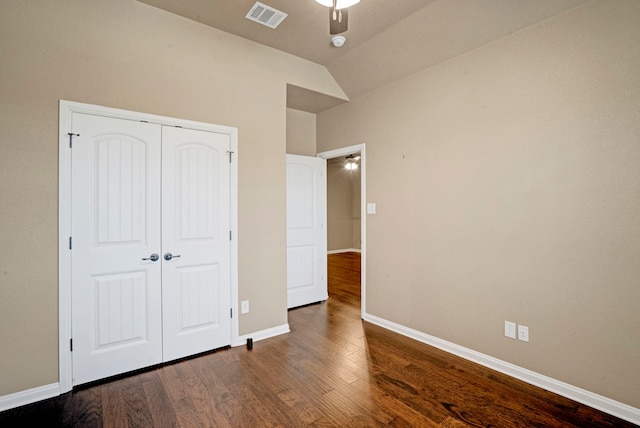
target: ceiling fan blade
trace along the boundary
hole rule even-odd
[[[330,35],[339,34],[347,31],[348,27],[348,9],[335,10],[334,8],[329,8],[330,26]],[[335,19],[333,18],[335,14]]]

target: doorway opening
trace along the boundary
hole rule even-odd
[[[366,283],[365,279],[366,269],[366,194],[365,189],[366,177],[365,144],[360,144],[339,149],[320,153],[316,156],[327,160],[327,219],[328,279],[332,280],[332,268],[340,271],[342,276],[348,276],[347,283],[353,284],[354,279],[359,279],[359,291],[361,314],[361,318],[365,318],[366,308]],[[342,284],[339,288],[340,293],[349,293],[346,283]],[[353,279],[353,274],[360,277]]]

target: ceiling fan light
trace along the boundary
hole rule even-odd
[[[358,168],[358,165],[357,160],[361,158],[358,155],[357,157],[353,154],[352,154],[345,157],[346,161],[345,166],[346,169],[352,171]]]
[[[336,0],[336,9],[340,10],[341,9],[347,8],[359,3],[360,0]],[[326,3],[326,0],[322,0],[325,1]]]
[[[336,7],[334,7],[338,10],[347,8],[359,3],[360,0],[336,0]],[[316,0],[316,1],[324,6],[329,7],[333,7],[334,3],[334,0]]]

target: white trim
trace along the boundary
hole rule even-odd
[[[230,226],[232,235],[231,248],[231,295],[230,308],[238,308],[238,212],[237,208],[238,194],[238,132],[237,128],[130,111],[68,101],[60,100],[59,109],[59,234],[58,256],[59,260],[59,394],[72,390],[72,355],[70,351],[71,327],[71,256],[68,246],[68,239],[71,234],[71,153],[68,133],[72,128],[72,113],[83,113],[129,120],[143,121],[168,126],[178,126],[191,129],[227,134],[230,138],[230,149],[234,152],[230,170]],[[237,342],[239,333],[239,316],[231,319],[231,343]]]
[[[59,383],[52,383],[52,384],[41,386],[3,396],[0,396],[0,412],[50,398],[60,395],[60,388]]]
[[[361,249],[349,248],[351,249],[345,249],[331,250],[327,251],[327,254],[334,254],[352,252],[361,253]]]
[[[58,252],[59,289],[58,293],[59,305],[59,382],[60,394],[72,390],[72,356],[70,351],[71,329],[71,256],[68,246],[68,238],[71,234],[71,150],[69,150],[69,137],[67,133],[71,130],[72,106],[61,100],[59,110],[59,156],[58,215],[59,224],[58,229],[58,239],[59,243]]]
[[[370,314],[365,314],[364,320],[371,323],[426,344],[430,345],[450,353],[544,389],[633,423],[640,424],[640,409],[625,404],[552,378],[515,365],[447,341],[384,319]]]
[[[231,128],[233,132],[231,136],[230,146],[233,153],[230,168],[230,228],[232,232],[230,260],[231,301],[230,305],[233,309],[232,314],[234,314],[231,321],[231,342],[232,344],[238,340],[239,332],[239,317],[240,311],[238,295],[238,280],[239,276],[238,269],[238,244],[239,240],[238,233],[238,161],[239,157],[238,136],[238,132],[237,128]]]
[[[290,328],[288,323],[282,325],[259,331],[253,333],[247,334],[237,337],[237,340],[231,344],[235,347],[245,345],[247,339],[252,338],[254,343],[255,342],[266,339],[280,335],[290,333]]]
[[[341,156],[346,156],[351,154],[360,153],[361,197],[361,286],[361,318],[365,320],[366,312],[366,217],[366,204],[367,200],[366,195],[366,156],[365,143],[355,145],[342,148],[319,153],[315,156],[325,159],[329,159]]]

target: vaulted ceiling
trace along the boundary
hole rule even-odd
[[[348,39],[342,48],[333,47],[329,33],[329,10],[314,0],[261,0],[265,4],[289,15],[275,30],[244,18],[256,0],[138,0],[148,4],[219,29],[292,54],[326,66],[347,95],[352,98],[370,90],[474,49],[584,3],[590,0],[364,0],[349,9],[349,29],[343,35]],[[332,105],[331,101],[318,97],[302,109],[317,112]]]

